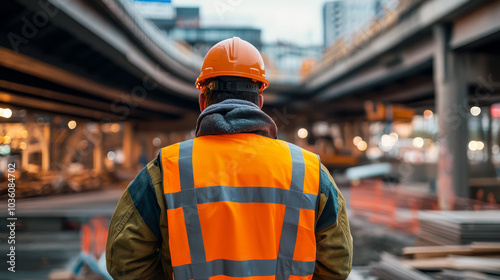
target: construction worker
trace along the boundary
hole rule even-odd
[[[230,279],[234,277],[253,279],[346,279],[352,267],[352,241],[344,199],[328,171],[321,163],[318,156],[289,143],[277,139],[277,127],[273,120],[261,110],[263,103],[262,93],[268,86],[262,58],[256,47],[237,37],[218,42],[206,55],[196,86],[200,90],[199,103],[201,114],[196,122],[196,138],[163,148],[157,158],[148,164],[130,184],[119,201],[110,224],[106,250],[107,269],[114,279]]]

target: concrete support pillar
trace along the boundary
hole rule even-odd
[[[42,129],[41,150],[41,166],[42,172],[46,172],[49,171],[50,167],[50,148],[51,138],[51,124],[49,123],[45,123],[47,124],[44,124]]]
[[[360,136],[361,136],[364,140],[366,136],[362,134],[361,122],[359,121],[353,121],[352,126],[352,133],[350,139],[351,137],[351,142],[354,137],[359,135]]]
[[[348,122],[345,122],[341,123],[341,130],[343,141],[343,145],[342,150],[345,150],[350,149],[352,152],[353,147],[351,143],[352,143],[352,138],[350,138],[350,126]]]
[[[139,168],[139,159],[141,152],[141,147],[139,138],[138,134],[143,133],[136,130],[134,132],[132,142],[132,152],[131,156],[132,166],[134,168]]]
[[[123,166],[126,169],[132,169],[132,167],[138,162],[132,162],[133,160],[133,136],[134,138],[133,131],[133,126],[131,122],[128,121],[124,123],[123,144],[124,161]]]
[[[492,124],[493,118],[491,112],[491,106],[488,106],[486,112],[488,120],[488,129],[485,141],[486,151],[487,157],[487,161],[491,163],[493,162],[493,154],[492,150],[493,144],[493,133]]]
[[[447,210],[453,208],[455,196],[465,197],[469,197],[469,167],[467,154],[468,136],[468,118],[469,114],[467,81],[465,72],[467,67],[464,55],[453,52],[449,49],[449,44],[451,28],[443,23],[434,27],[435,50],[434,59],[434,78],[436,105],[438,116],[438,125],[439,129],[438,138],[440,145],[440,153],[438,165],[437,188],[439,204],[440,209]]]
[[[93,156],[93,169],[97,174],[101,173],[103,169],[104,159],[103,151],[102,146],[103,141],[102,136],[94,143]]]
[[[23,170],[28,170],[29,168],[29,161],[30,149],[31,151],[29,144],[28,147],[22,152],[21,161],[21,166]]]
[[[365,121],[361,123],[361,134],[362,138],[366,141],[369,146],[370,142],[370,123]]]

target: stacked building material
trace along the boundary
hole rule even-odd
[[[488,210],[486,211],[421,211],[419,214],[419,223],[420,229],[417,235],[417,241],[416,245],[420,246],[431,245],[454,245],[469,244],[473,242],[500,242],[500,210]]]
[[[417,247],[407,247],[403,249],[404,259],[399,259],[387,253],[383,253],[381,257],[381,261],[371,266],[371,273],[381,279],[448,279],[461,280],[484,279],[500,279],[500,243],[473,243],[468,245],[427,246]]]
[[[500,279],[500,243],[473,243],[469,245],[428,246],[416,247],[408,247],[403,249],[403,253],[406,259],[400,261],[409,267],[423,271],[442,271],[446,275],[454,275],[455,279],[466,279],[477,278],[481,275],[482,279]]]
[[[381,256],[380,262],[375,263],[371,265],[371,271],[372,275],[376,276],[380,279],[389,280],[399,280],[403,279],[408,280],[432,280],[433,278],[421,272],[402,262],[392,255],[384,252]]]

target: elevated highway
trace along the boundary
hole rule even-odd
[[[170,120],[192,118],[197,114],[197,91],[193,85],[203,60],[184,45],[176,43],[134,12],[131,2],[126,0],[73,1],[53,0],[30,1],[16,0],[5,6],[0,13],[0,32],[6,36],[0,37],[0,66],[3,74],[0,80],[0,102],[23,107],[98,120],[104,119],[119,120]],[[386,17],[353,36],[352,42],[334,45],[325,51],[325,56],[300,84],[275,82],[266,93],[268,108],[287,104],[290,111],[299,112],[306,108],[316,108],[311,120],[324,120],[363,115],[363,100],[404,103],[417,108],[434,105],[434,58],[436,54],[436,25],[444,26],[449,42],[447,47],[451,51],[468,54],[476,66],[470,73],[472,87],[481,85],[495,69],[499,42],[498,1],[486,0],[407,0],[408,6],[404,11],[389,13]]]
[[[436,69],[436,58],[439,54],[439,36],[436,32],[436,28],[444,28],[446,43],[446,51],[456,53],[468,57],[467,71],[468,95],[474,95],[478,87],[491,90],[493,83],[486,84],[489,76],[499,71],[498,62],[500,35],[500,1],[461,1],[429,0],[427,1],[407,1],[413,5],[401,14],[387,14],[390,24],[385,24],[384,19],[374,23],[363,31],[355,35],[351,45],[340,42],[326,50],[324,59],[310,74],[303,84],[303,94],[315,107],[320,105],[323,110],[316,110],[318,119],[341,119],[347,116],[364,116],[364,101],[369,100],[390,103],[402,103],[418,109],[431,108],[435,105],[436,76],[449,69]],[[488,96],[488,100],[479,97],[481,105],[500,101],[499,96]]]
[[[353,34],[350,44],[340,40],[325,52],[324,58],[305,80],[302,86],[302,92],[294,97],[309,101],[297,105],[310,112],[309,121],[319,120],[344,124],[366,122],[364,102],[369,101],[391,104],[397,103],[412,107],[419,113],[429,108],[437,113],[438,127],[439,159],[436,185],[441,209],[449,209],[453,204],[454,196],[468,197],[471,193],[469,177],[469,170],[477,167],[469,166],[468,150],[470,106],[482,106],[490,118],[489,135],[486,140],[486,148],[489,154],[489,163],[493,169],[491,151],[492,146],[490,105],[500,102],[500,0],[470,0],[415,0],[399,2],[408,6],[400,12],[389,14],[381,20],[374,22],[363,31]]]
[[[300,83],[283,80],[274,82],[266,92],[266,110],[278,122],[279,130],[294,134],[298,125],[310,128],[315,121],[343,123],[365,121],[364,105],[367,100],[388,104],[401,103],[420,111],[433,108],[439,116],[439,142],[443,145],[439,168],[444,168],[452,161],[451,170],[440,170],[439,174],[449,174],[450,183],[459,195],[466,196],[468,167],[467,150],[468,135],[467,120],[470,105],[488,106],[500,101],[500,0],[403,0],[401,9],[387,12],[386,17],[373,22],[364,29],[343,40],[339,40],[325,51],[324,56]],[[193,85],[203,60],[188,48],[165,36],[151,24],[135,13],[130,0],[67,1],[63,0],[15,0],[0,9],[0,87],[0,104],[94,121],[127,121],[125,136],[126,156],[131,154],[136,129],[190,132],[198,114],[197,91]]]
[[[199,92],[194,88],[194,82],[201,68],[202,58],[187,47],[167,37],[153,25],[137,14],[131,1],[125,0],[74,1],[54,0],[31,1],[27,0],[15,0],[0,10],[0,33],[4,35],[0,39],[0,69],[3,73],[0,82],[0,102],[20,107],[94,120],[132,120],[152,122],[176,121],[172,125],[179,127],[192,123],[198,112],[197,100]],[[268,105],[281,101],[271,93],[291,88],[289,83],[277,82],[267,92]]]
[[[4,6],[1,12],[1,33],[5,35],[0,37],[0,66],[3,73],[0,83],[1,94],[0,101],[12,105],[44,111],[98,120],[106,119],[113,120],[136,119],[141,120],[168,119],[179,119],[195,111],[197,95],[196,89],[192,86],[201,65],[201,58],[164,37],[160,36],[142,20],[131,13],[130,3],[126,1],[14,1]]]

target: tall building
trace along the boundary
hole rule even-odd
[[[325,48],[333,44],[337,38],[348,35],[360,29],[371,20],[375,18],[379,18],[383,16],[385,7],[394,5],[397,0],[334,0],[336,1],[326,2],[323,7],[323,18],[324,46]]]
[[[200,11],[199,7],[176,7],[176,20],[175,25],[176,27],[189,28],[199,28],[200,26]]]
[[[195,50],[204,56],[213,45],[222,40],[236,36],[241,38],[249,42],[260,50],[262,46],[261,37],[261,30],[256,28],[244,27],[177,27],[177,26],[168,32],[168,36],[176,40],[181,40],[186,42],[193,46]]]

